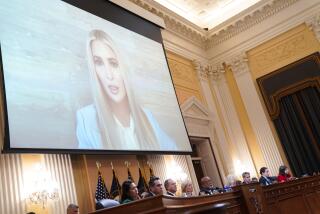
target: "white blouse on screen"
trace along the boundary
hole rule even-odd
[[[76,133],[80,149],[115,149],[134,150],[138,150],[142,149],[139,144],[136,134],[134,130],[134,123],[132,118],[130,117],[130,127],[123,127],[120,122],[116,118],[116,123],[121,127],[120,130],[121,135],[125,140],[125,145],[117,145],[117,148],[108,148],[102,144],[101,136],[100,131],[97,120],[97,115],[95,107],[93,104],[81,108],[77,112],[77,128]],[[143,110],[151,125],[156,136],[157,140],[159,144],[159,148],[155,148],[154,151],[156,150],[167,151],[176,151],[177,147],[174,141],[162,130],[157,121],[154,117],[150,111],[144,108]]]
[[[135,128],[133,120],[131,116],[130,117],[130,123],[129,127],[124,127],[118,119],[114,116],[114,119],[119,128],[120,134],[123,137],[124,141],[123,145],[120,146],[120,148],[124,148],[130,150],[139,150],[140,148],[136,134],[134,130]]]

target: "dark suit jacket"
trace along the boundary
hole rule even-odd
[[[146,195],[145,194],[145,198],[152,197],[156,195],[151,192],[147,192],[149,193]]]
[[[166,194],[170,196],[176,196],[172,193],[167,191]]]
[[[272,179],[268,177],[269,178],[266,178],[262,176],[261,176],[259,180],[259,183],[264,186],[271,185],[272,183]]]
[[[215,187],[211,188],[201,188],[199,194],[200,195],[212,195],[218,192],[220,193],[224,192],[224,190],[218,187]]]

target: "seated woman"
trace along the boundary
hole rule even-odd
[[[141,199],[140,198],[138,194],[138,190],[136,185],[130,180],[127,180],[123,182],[122,187],[122,192],[120,202],[122,204],[128,203],[137,200]]]
[[[182,197],[191,197],[193,193],[193,186],[191,182],[190,181],[186,181],[182,183],[181,186],[182,193]]]
[[[279,174],[277,178],[278,183],[281,183],[295,179],[296,178],[292,177],[289,171],[288,167],[284,166],[280,166],[279,169]]]

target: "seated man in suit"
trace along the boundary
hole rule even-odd
[[[172,196],[176,196],[177,188],[176,182],[172,179],[169,179],[165,180],[164,184],[166,191],[166,195]]]
[[[222,189],[218,187],[214,187],[212,181],[210,177],[206,176],[202,178],[201,179],[201,186],[200,190],[199,195],[210,195],[217,194],[223,192],[223,189]]]
[[[162,183],[159,177],[154,176],[150,178],[149,185],[149,190],[150,190],[148,194],[146,194],[144,198],[150,197],[158,195],[162,195],[163,194],[163,190]]]
[[[259,183],[263,186],[271,185],[273,182],[272,176],[271,178],[270,176],[270,172],[268,168],[266,167],[262,167],[260,170],[260,174],[261,176],[259,180]]]
[[[247,184],[251,183],[250,173],[248,172],[243,172],[242,175],[243,180],[242,184]]]

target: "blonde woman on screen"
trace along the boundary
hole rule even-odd
[[[130,86],[128,73],[124,63],[111,38],[104,32],[100,30],[94,30],[90,33],[87,47],[87,51],[91,86],[94,103],[77,110],[77,136],[80,149],[100,149],[131,150],[177,150],[174,141],[163,132],[150,111],[139,106],[134,97],[133,90]]]

